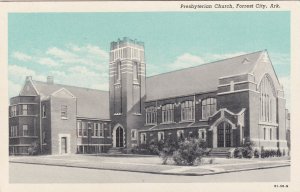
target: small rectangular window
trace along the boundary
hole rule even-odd
[[[67,119],[67,105],[61,105],[61,118],[63,119]]]
[[[132,140],[136,140],[137,131],[134,129],[132,129],[131,132],[131,138]]]
[[[42,135],[42,138],[43,144],[46,144],[46,132],[44,131]]]
[[[82,122],[82,125],[83,137],[87,137],[87,128],[86,124],[88,124],[86,122]]]
[[[146,144],[146,133],[141,133],[141,144]]]
[[[14,106],[11,106],[10,111],[11,109],[10,113],[10,116],[13,117],[17,115],[17,107],[15,104]]]
[[[22,105],[22,115],[27,115],[28,113],[28,105]]]
[[[22,129],[23,133],[23,136],[29,136],[28,131],[28,125],[23,125]]]
[[[158,141],[164,140],[164,132],[158,132]]]
[[[94,130],[93,132],[95,134],[92,136],[99,137],[99,124],[98,123],[94,123],[94,128],[93,126]]]
[[[184,131],[182,130],[178,130],[177,133],[177,138],[182,139],[184,139]]]
[[[82,122],[81,121],[77,121],[77,133],[78,137],[82,137]]]
[[[47,105],[43,104],[42,109],[42,117],[45,118],[46,118],[46,106]]]
[[[98,125],[100,130],[99,133],[101,138],[102,137],[104,136],[104,127],[103,123],[99,123]]]

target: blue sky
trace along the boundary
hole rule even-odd
[[[9,96],[17,95],[24,81],[26,75],[32,75],[34,79],[44,81],[48,75],[54,75],[55,82],[59,83],[108,90],[108,54],[110,42],[126,36],[145,42],[145,46],[147,69],[147,75],[152,75],[173,70],[201,64],[242,54],[267,49],[279,78],[285,89],[286,95],[289,99],[290,58],[290,12],[151,12],[143,13],[136,12],[133,13],[9,13],[9,56]]]

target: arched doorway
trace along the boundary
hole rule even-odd
[[[115,143],[116,145],[114,146],[119,147],[124,147],[124,139],[123,141],[124,137],[124,131],[122,127],[118,127],[115,132]]]
[[[217,147],[232,147],[232,129],[231,125],[227,122],[223,121],[225,122],[221,122],[217,127]]]

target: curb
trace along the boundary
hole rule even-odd
[[[283,167],[287,167],[291,165],[289,164],[276,165],[270,166],[266,166],[254,168],[236,169],[229,170],[217,172],[194,173],[178,173],[166,172],[146,171],[136,170],[128,169],[108,168],[101,168],[84,166],[68,165],[61,165],[46,163],[36,163],[17,161],[9,161],[9,163],[29,164],[41,165],[52,166],[64,167],[77,168],[93,169],[100,170],[122,171],[126,172],[145,173],[153,174],[168,175],[188,176],[199,176],[212,175],[228,173],[239,172],[255,170],[266,169],[276,168]]]

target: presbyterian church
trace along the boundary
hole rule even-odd
[[[255,52],[201,65],[147,77],[146,68],[144,43],[140,41],[124,38],[111,43],[109,64],[109,91],[103,91],[60,84],[56,83],[53,77],[48,77],[46,82],[37,81],[32,77],[28,76],[18,96],[10,98],[9,115],[9,154],[29,154],[29,148],[35,144],[40,154],[100,153],[118,149],[129,150],[136,146],[149,144],[150,142],[162,140],[168,137],[179,138],[185,138],[192,134],[196,135],[207,142],[209,148],[234,148],[242,145],[246,138],[250,138],[257,148],[276,149],[288,151],[286,137],[286,116],[284,92],[266,50]]]

